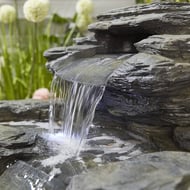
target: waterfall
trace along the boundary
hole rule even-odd
[[[77,142],[75,144],[77,152],[79,152],[81,147],[88,132],[89,128],[92,123],[94,116],[95,110],[97,105],[101,99],[104,92],[105,86],[94,86],[90,84],[83,84],[76,81],[72,82],[71,81],[67,81],[55,75],[52,82],[51,91],[50,114],[49,120],[50,126],[50,133],[57,134],[55,133],[60,133],[71,145],[73,141]]]

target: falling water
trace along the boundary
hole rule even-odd
[[[103,86],[95,86],[87,84],[82,84],[76,81],[72,82],[64,80],[57,76],[55,76],[52,82],[51,93],[52,95],[50,107],[50,132],[55,134],[56,133],[61,133],[68,143],[71,144],[75,141],[75,148],[79,153],[80,148],[83,143],[93,119],[95,110],[98,103],[102,97],[105,87]]]

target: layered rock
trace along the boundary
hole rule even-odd
[[[90,171],[85,174],[82,174],[73,178],[67,190],[89,190],[96,189],[107,190],[105,189],[113,190],[117,189],[122,190],[126,190],[155,189],[174,190],[188,189],[190,186],[190,171],[189,173],[190,166],[189,161],[190,157],[190,153],[162,152],[160,153],[155,153],[142,155],[137,157],[132,160],[129,160],[115,164],[110,164]]]
[[[149,5],[136,6],[125,8],[117,9],[104,14],[98,16],[98,22],[94,23],[89,26],[89,30],[95,33],[95,38],[97,39],[98,43],[104,46],[104,52],[112,53],[125,52],[135,52],[134,43],[139,41],[151,35],[160,34],[189,34],[189,27],[190,23],[189,19],[190,15],[189,12],[190,8],[188,3],[181,4],[177,3],[166,3],[162,4],[156,3]]]
[[[169,136],[183,149],[189,150],[189,142],[190,136],[186,135],[183,142],[182,128],[186,131],[190,123],[190,89],[189,85],[190,79],[190,44],[190,37],[189,33],[190,23],[190,5],[187,3],[155,3],[153,4],[136,6],[118,9],[98,16],[98,21],[89,26],[89,30],[95,33],[94,35],[76,40],[77,46],[72,51],[72,46],[61,52],[68,55],[52,60],[55,49],[47,51],[45,55],[49,61],[47,66],[54,71],[61,71],[61,68],[70,62],[75,62],[87,59],[92,59],[98,56],[102,57],[102,59],[116,56],[121,62],[113,71],[107,83],[104,95],[98,107],[109,113],[113,117],[118,118],[126,124],[125,127],[133,133],[138,133],[139,129],[131,128],[140,124],[145,132],[148,126],[154,130],[158,127],[163,129],[165,136]],[[180,126],[181,128],[180,135],[176,134]],[[92,85],[93,80],[88,79]]]
[[[1,117],[0,118],[0,122],[9,121],[14,121],[33,120],[47,120],[48,118],[49,106],[49,102],[47,101],[29,100],[20,100],[16,101],[1,101],[0,104],[0,113]]]

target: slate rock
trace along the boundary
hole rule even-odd
[[[75,43],[78,45],[97,45],[97,41],[94,36],[95,35],[90,34],[92,35],[86,35],[88,36],[81,37],[74,39]]]
[[[23,156],[30,155],[31,157],[37,153],[32,151],[33,146],[35,146],[37,139],[37,133],[33,131],[32,133],[30,130],[26,131],[27,130],[20,129],[16,127],[11,127],[0,125],[0,160],[7,157],[7,158],[12,156],[15,158],[20,155],[22,154]]]
[[[101,53],[136,53],[137,51],[134,45],[134,43],[146,38],[151,35],[160,34],[189,34],[190,30],[189,27],[190,23],[189,19],[190,15],[189,16],[190,5],[187,3],[152,3],[154,4],[143,5],[139,5],[117,9],[111,11],[98,16],[98,21],[89,25],[89,31],[94,32],[97,43],[103,48],[99,49]]]
[[[160,126],[156,126],[144,125],[136,123],[132,122],[134,123],[128,123],[127,127],[126,128],[128,132],[133,138],[138,139],[149,144],[149,146],[153,148],[156,151],[161,150],[159,151],[170,150],[170,151],[181,150],[173,139],[173,131],[172,127]]]
[[[136,47],[138,51],[145,53],[154,54],[159,54],[164,56],[170,58],[180,61],[187,62],[190,60],[190,35],[153,35],[135,44]]]
[[[0,148],[2,147],[4,148],[13,149],[27,147],[34,145],[37,137],[37,134],[34,132],[27,132],[23,130],[19,130],[19,129],[15,127],[1,126],[0,124]]]
[[[45,101],[33,100],[14,100],[12,101],[0,101],[0,113],[1,117],[0,118],[0,122],[10,121],[14,121],[33,120],[47,120],[49,111],[49,102],[44,100]]]
[[[66,190],[92,190],[96,189],[107,190],[113,190],[117,189],[122,190],[129,190],[152,189],[162,189],[167,190],[189,188],[190,184],[188,180],[190,177],[190,171],[189,173],[190,165],[189,161],[190,157],[190,153],[176,152],[161,152],[155,153],[141,155],[133,159],[106,165],[99,168],[93,169],[88,171],[88,172],[74,177]]]
[[[176,129],[175,127],[174,133],[174,137],[176,141],[182,149],[189,151],[190,151],[190,132],[189,127],[177,127]]]
[[[128,7],[124,7],[111,10],[105,13],[103,13],[97,16],[97,19],[100,21],[117,19],[122,17],[135,16],[143,14],[160,13],[171,12],[184,11],[188,11],[190,10],[189,3],[177,3],[161,2],[163,3],[158,3],[146,4],[136,5]]]
[[[114,71],[107,84],[103,98],[101,102],[111,114],[124,119],[127,121],[133,121],[145,124],[166,125],[186,125],[190,123],[190,113],[189,100],[190,89],[189,85],[190,77],[189,73],[190,71],[190,64],[178,62],[168,58],[158,55],[154,55],[142,53],[138,53],[125,61],[118,69]]]
[[[34,168],[26,163],[21,161],[18,161],[7,169],[1,176],[0,179],[0,189],[3,190],[28,190],[37,189],[56,190],[65,189],[65,184],[64,184],[60,181],[56,179],[51,180],[51,176],[47,175],[46,173],[35,168]]]
[[[190,30],[189,27],[190,22],[188,18],[189,18],[190,14],[189,12],[190,8],[190,4],[183,4],[161,3],[163,4],[157,3],[159,4],[152,4],[132,7],[120,9],[107,14],[99,16],[100,22],[94,23],[89,26],[89,30],[95,32],[96,34],[99,32],[104,32],[110,33],[116,35],[125,36],[133,34],[137,36],[144,33],[145,34],[188,34]],[[137,13],[140,12],[140,14]]]

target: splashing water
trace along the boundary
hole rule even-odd
[[[52,82],[51,92],[52,96],[50,106],[50,133],[53,134],[61,133],[64,141],[69,145],[75,144],[75,149],[76,153],[79,153],[81,147],[88,132],[90,126],[94,117],[95,110],[98,103],[102,97],[105,87],[103,86],[95,86],[87,84],[82,84],[78,82],[74,81],[75,82],[66,81],[57,76],[55,76]]]
[[[43,161],[43,165],[54,165],[60,161],[64,162],[68,158],[78,155],[86,139],[90,125],[91,125],[93,120],[96,107],[103,95],[107,82],[109,78],[112,74],[114,70],[118,68],[123,62],[126,56],[120,55],[121,56],[110,55],[96,55],[92,57],[82,58],[70,61],[63,62],[61,66],[56,67],[54,74],[54,78],[52,82],[51,93],[52,94],[50,106],[50,114],[49,118],[50,128],[50,135],[47,137],[51,146],[54,150],[57,149],[58,153],[57,155]]]

